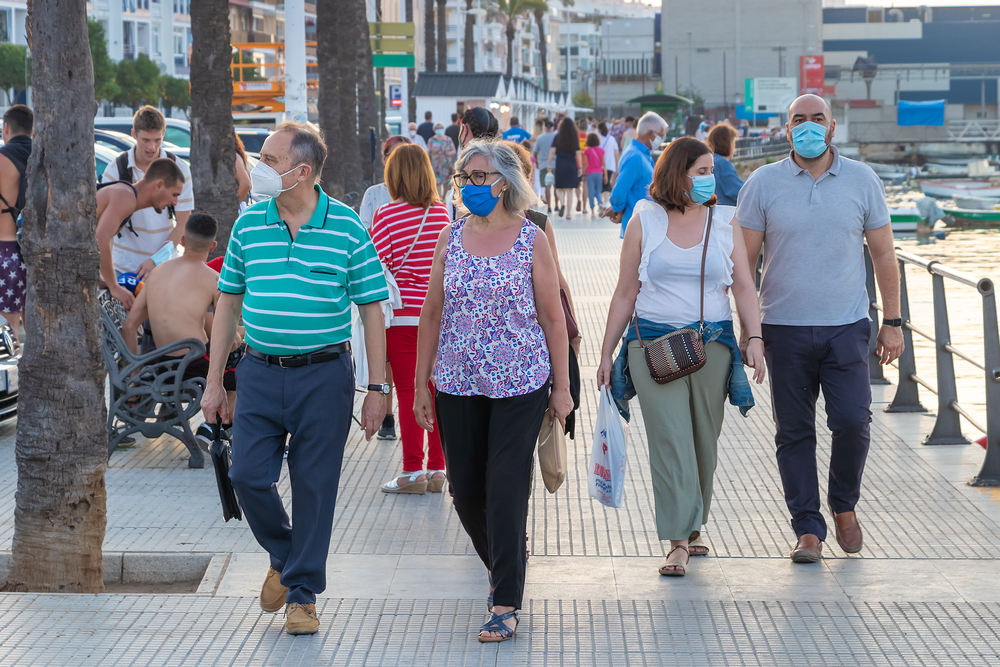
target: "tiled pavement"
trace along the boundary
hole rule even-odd
[[[745,419],[731,409],[723,433],[712,518],[705,534],[714,556],[697,560],[684,580],[662,580],[654,571],[664,552],[656,537],[644,433],[638,405],[629,431],[629,476],[623,509],[606,509],[588,499],[584,474],[595,413],[595,373],[606,312],[617,275],[618,234],[603,223],[559,221],[560,262],[572,286],[585,340],[581,362],[585,379],[577,442],[570,444],[570,474],[558,494],[548,495],[537,476],[529,520],[531,558],[518,639],[500,646],[479,646],[472,630],[482,622],[485,576],[445,495],[386,497],[376,487],[399,470],[399,443],[366,442],[355,433],[348,445],[328,570],[329,586],[320,603],[324,632],[310,639],[283,636],[280,616],[261,614],[253,598],[267,561],[244,522],[222,523],[211,469],[189,470],[183,447],[174,441],[145,442],[113,455],[107,476],[109,516],[106,551],[233,553],[215,596],[119,595],[84,596],[0,595],[0,665],[326,665],[557,665],[658,664],[737,665],[1000,664],[1000,492],[965,487],[983,457],[980,448],[922,448],[917,442],[931,422],[926,416],[877,414],[860,515],[866,530],[866,549],[853,557],[828,544],[823,564],[792,568],[785,559],[791,538],[772,449],[773,425],[766,391],[756,392],[758,407]],[[10,548],[15,481],[12,427],[0,433],[0,548]],[[886,401],[884,388],[876,388],[876,401]]]

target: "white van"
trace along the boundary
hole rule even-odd
[[[166,127],[164,141],[180,148],[190,149],[191,141],[191,124],[187,120],[171,118],[166,118]],[[107,129],[130,135],[132,130],[132,117],[96,117],[94,123],[96,129]]]

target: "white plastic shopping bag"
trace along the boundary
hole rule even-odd
[[[622,505],[626,465],[626,451],[625,428],[610,393],[610,387],[604,385],[600,391],[600,399],[596,422],[588,479],[589,495],[606,506],[618,508]]]
[[[365,387],[369,384],[369,375],[364,335],[363,323],[357,305],[351,304],[352,317],[351,328],[352,333],[351,350],[354,363],[356,383],[358,386]]]

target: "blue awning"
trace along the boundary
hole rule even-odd
[[[779,115],[774,113],[763,113],[759,112],[755,115],[751,112],[747,112],[745,105],[739,104],[735,106],[736,114],[736,118],[744,120],[752,120],[755,118],[758,120],[763,120],[772,117]]]
[[[897,122],[899,126],[944,126],[945,99],[926,101],[913,101],[899,100]]]

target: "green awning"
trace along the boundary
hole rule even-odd
[[[673,112],[682,107],[688,107],[693,105],[693,100],[680,96],[662,93],[655,93],[637,97],[627,101],[626,104],[638,104],[643,112],[649,111],[660,112]]]

